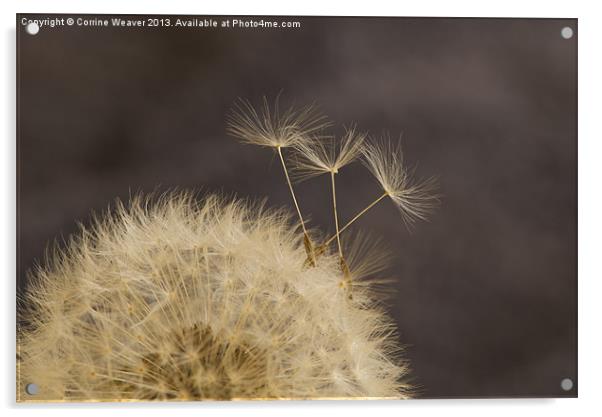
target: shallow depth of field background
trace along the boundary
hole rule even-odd
[[[152,29],[44,28],[35,36],[27,35],[18,21],[18,290],[27,289],[25,272],[41,259],[48,244],[77,230],[76,221],[89,222],[91,211],[104,211],[116,197],[127,199],[130,194],[182,188],[268,199],[269,205],[293,207],[278,164],[269,150],[243,145],[225,134],[224,116],[237,96],[257,101],[265,94],[272,97],[282,90],[283,103],[316,101],[337,125],[336,132],[353,122],[377,135],[385,129],[403,142],[406,158],[420,176],[438,175],[443,196],[441,208],[409,234],[392,204],[383,202],[359,222],[357,227],[383,237],[396,256],[388,275],[395,278],[388,304],[396,322],[423,397],[575,396],[576,388],[565,394],[560,388],[561,378],[576,378],[576,219],[577,39],[563,39],[559,33],[564,26],[576,27],[576,20],[544,19],[288,18],[302,22],[302,29]],[[343,169],[337,179],[340,216],[344,221],[379,195],[379,188],[360,164]],[[297,186],[302,210],[316,227],[332,230],[328,178],[322,177]]]

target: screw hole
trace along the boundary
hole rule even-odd
[[[573,387],[573,382],[570,378],[566,378],[561,381],[560,385],[563,391],[570,391]]]
[[[35,22],[31,22],[26,25],[26,32],[31,35],[35,35],[39,32],[40,28],[38,24]]]
[[[561,29],[561,36],[565,39],[571,39],[573,36],[573,32],[572,28],[567,26]]]
[[[25,385],[25,390],[28,395],[37,395],[39,391],[39,388],[37,384],[32,383]]]

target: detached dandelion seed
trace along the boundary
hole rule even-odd
[[[293,106],[281,111],[278,96],[271,109],[267,97],[263,97],[261,110],[257,111],[249,101],[244,99],[238,99],[234,104],[234,108],[226,118],[228,127],[227,131],[233,136],[245,143],[272,148],[287,148],[306,140],[306,138],[330,125],[326,118],[318,112],[315,105],[308,105],[297,109]]]
[[[399,145],[393,145],[390,136],[386,135],[377,140],[373,139],[365,144],[362,150],[363,156],[362,161],[375,178],[383,190],[381,195],[357,214],[340,229],[338,233],[326,240],[322,246],[327,246],[340,234],[386,197],[390,198],[398,209],[405,224],[410,228],[418,220],[426,220],[429,214],[439,203],[439,197],[437,193],[437,179],[432,177],[422,181],[415,181],[410,173],[404,165],[402,149]]]
[[[227,117],[228,126],[227,131],[233,136],[238,138],[245,143],[272,148],[276,150],[283,169],[286,181],[298,215],[304,236],[304,244],[312,265],[315,264],[315,255],[312,241],[306,227],[289,175],[283,154],[281,149],[297,145],[303,142],[312,134],[323,129],[329,125],[325,117],[319,114],[313,106],[306,106],[298,110],[291,106],[281,113],[279,105],[279,100],[277,96],[272,110],[266,97],[264,97],[262,111],[258,113],[248,100],[240,99],[236,102],[233,110]]]
[[[439,204],[439,197],[436,193],[437,187],[437,178],[431,177],[422,181],[416,181],[404,165],[403,154],[400,145],[395,146],[387,135],[378,140],[368,143],[363,152],[365,164],[381,186],[384,192],[395,204],[399,210],[404,221],[409,228],[418,220],[426,220],[431,212]]]
[[[328,173],[330,176],[333,211],[337,241],[337,246],[342,270],[345,277],[344,283],[351,295],[351,275],[344,256],[339,235],[339,225],[337,205],[335,176],[341,168],[351,163],[361,154],[366,134],[357,132],[355,127],[347,128],[345,134],[339,141],[333,137],[317,138],[297,143],[295,147],[299,156],[295,161],[294,173],[297,178],[301,180]]]
[[[363,145],[366,138],[367,134],[359,131],[353,126],[346,130],[344,135],[339,139],[332,136],[313,136],[311,139],[298,142],[294,146],[297,152],[292,174],[295,179],[300,181],[328,173],[332,173],[337,174],[341,168],[355,161],[362,153]]]

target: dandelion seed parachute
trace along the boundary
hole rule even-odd
[[[23,401],[25,384],[36,383],[40,389],[35,400],[104,400],[304,398],[364,397],[409,397],[411,390],[405,381],[408,371],[397,346],[393,323],[379,307],[367,281],[358,287],[350,301],[340,286],[342,278],[337,254],[325,253],[316,267],[308,268],[301,235],[296,233],[287,212],[267,209],[261,205],[210,196],[199,202],[190,194],[173,193],[158,199],[135,197],[128,207],[119,203],[112,214],[99,218],[93,226],[72,237],[66,250],[52,252],[46,265],[32,272],[29,290],[22,301],[25,311],[19,335],[19,393]],[[374,271],[374,261],[362,266],[356,251],[350,249],[354,271]]]
[[[295,156],[292,175],[296,180],[300,181],[327,173],[337,173],[343,167],[353,162],[362,154],[363,144],[367,134],[358,131],[352,126],[346,130],[345,134],[340,139],[331,136],[315,137],[297,142],[294,146],[297,152]]]
[[[363,148],[363,163],[373,175],[381,186],[385,194],[392,200],[399,210],[405,224],[410,227],[418,220],[426,220],[428,216],[439,203],[439,197],[437,193],[437,180],[433,177],[420,181],[415,180],[404,164],[402,151],[400,145],[393,145],[389,137],[385,136],[379,139],[368,142]]]
[[[261,110],[257,111],[249,101],[240,99],[234,104],[234,108],[227,117],[228,133],[244,142],[249,144],[275,148],[283,148],[292,146],[330,125],[326,118],[318,113],[314,105],[308,105],[298,109],[292,106],[282,112],[277,98],[272,108],[265,96]]]

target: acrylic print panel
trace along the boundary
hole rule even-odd
[[[344,399],[496,397],[573,397],[577,395],[576,150],[577,21],[573,19],[518,19],[59,15],[17,15],[18,270],[17,400],[22,401],[159,401],[281,399]]]

